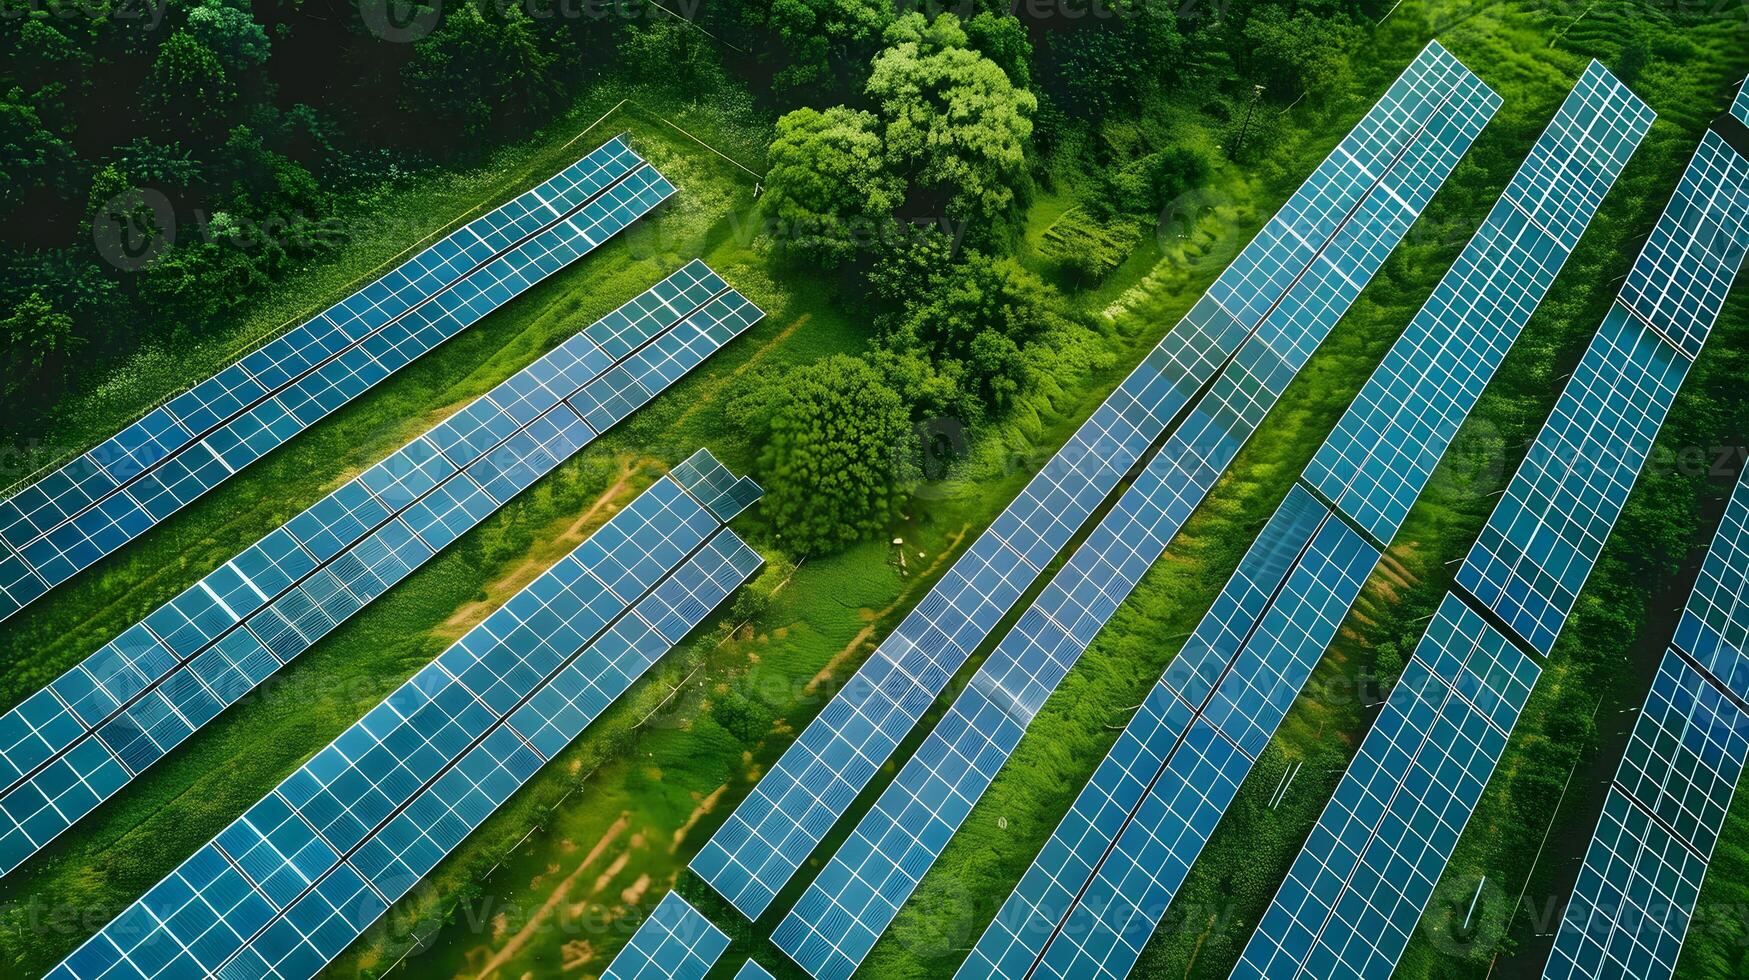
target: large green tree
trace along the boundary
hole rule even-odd
[[[903,184],[886,169],[877,119],[869,113],[838,106],[821,112],[810,108],[799,109],[779,118],[768,156],[766,210],[771,219],[774,244],[787,255],[832,268],[852,257],[860,244],[873,240],[887,225],[903,194]]]
[[[227,75],[218,54],[188,31],[180,30],[170,36],[161,47],[153,64],[144,93],[144,102],[168,132],[208,137],[226,131],[237,96],[235,85]]]
[[[477,136],[541,114],[553,105],[558,92],[549,72],[553,59],[529,15],[519,6],[466,3],[446,9],[441,27],[414,44],[414,56],[405,69],[410,106],[458,129],[461,136]]]
[[[916,12],[895,20],[885,33],[889,46],[875,57],[866,92],[879,114],[889,163],[916,186],[943,199],[950,216],[984,221],[1005,214],[1019,202],[1016,192],[1026,181],[1026,148],[1038,102],[1030,92],[1015,86],[1001,67],[971,47],[957,17],[944,13],[931,20]]]
[[[777,42],[762,54],[777,65],[773,83],[779,90],[826,91],[843,89],[842,81],[846,76],[859,77],[868,56],[879,42],[882,32],[893,16],[894,5],[888,0],[757,0],[746,5],[743,18]]]
[[[767,490],[762,510],[782,539],[799,554],[829,553],[881,532],[890,521],[902,498],[911,422],[904,402],[877,370],[862,359],[840,353],[773,379],[745,419],[764,443],[758,462],[761,479]]]

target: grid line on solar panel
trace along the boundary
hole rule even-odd
[[[192,864],[229,850],[238,852],[222,887],[247,891],[258,899],[243,916],[232,915],[223,902],[141,924],[136,910],[165,908],[187,889],[180,872],[167,878],[75,952],[50,975],[60,978],[172,977],[184,974],[159,970],[163,958],[137,952],[142,947],[199,948],[197,973],[308,978],[342,950],[550,759],[522,738],[510,718],[499,718],[439,777],[431,780],[377,832],[353,847],[341,860],[313,840],[310,822],[289,819],[296,812],[275,792],[187,862]],[[619,693],[752,574],[762,560],[730,531],[722,529],[637,604],[638,614],[622,614],[614,627],[585,649],[598,676],[617,678]],[[671,620],[676,614],[685,619],[666,634],[649,623]],[[665,505],[683,494],[665,493]]]
[[[503,392],[525,390],[514,379],[474,402],[492,406],[496,416],[472,413],[459,425],[455,416],[426,434],[422,459],[435,459],[434,447],[465,461],[443,481],[397,513],[370,511],[377,525],[368,538],[320,567],[305,550],[305,542],[319,542],[350,507],[364,507],[373,473],[399,466],[396,454],[261,542],[296,558],[296,577],[285,577],[269,603],[249,602],[243,623],[221,615],[211,595],[222,590],[238,597],[236,559],[208,577],[220,588],[193,588],[50,685],[68,715],[90,721],[22,727],[0,719],[0,737],[16,737],[0,749],[7,771],[20,774],[0,804],[0,866],[9,871],[43,845],[200,726],[179,721],[166,700],[163,678],[182,668],[224,668],[202,651],[217,639],[242,636],[232,646],[257,646],[270,657],[252,657],[256,682],[309,645],[595,436],[563,401],[517,429]],[[652,351],[684,344],[688,367],[757,320],[760,311],[731,289],[712,298],[678,327],[657,328],[620,366]],[[526,370],[560,377],[565,369],[582,372],[558,390],[597,384],[604,356],[580,357],[593,342],[575,337]],[[100,776],[106,793],[63,786],[74,746],[84,746],[76,759]],[[458,450],[476,423],[481,429],[505,433],[497,448]],[[652,375],[633,407],[662,390],[673,378]],[[228,704],[201,700],[201,724]],[[162,621],[158,634],[181,639],[159,643],[148,630]],[[127,769],[118,777],[109,774],[110,766]],[[38,715],[54,703],[32,705]],[[50,729],[61,742],[43,738]],[[708,328],[693,322],[704,314]],[[95,729],[97,741],[83,738]],[[491,418],[506,420],[494,429]]]
[[[1459,571],[1456,580],[1537,651],[1546,656],[1591,571],[1635,480],[1691,362],[1618,304],[1614,304]]]
[[[1749,700],[1749,480],[1739,479],[1685,606],[1672,642],[1741,700]]]
[[[773,935],[773,942],[816,977],[848,975],[867,953],[1010,754],[1032,717],[1210,489],[1330,329],[1366,284],[1499,103],[1478,83],[1464,100],[1455,102],[1449,119],[1436,114],[1425,139],[1417,137],[1402,160],[1405,190],[1393,190],[1394,167],[1355,212],[1364,219],[1342,228],[1313,270],[1294,284],[1287,295],[1127,492],[974,675],[966,689]],[[1238,714],[1232,701],[1214,705],[1214,716],[1230,726]],[[1356,557],[1372,550],[1344,525],[1340,526]],[[1252,732],[1228,730],[1226,736],[1251,744]]]
[[[1260,363],[1240,366],[1236,374],[1253,373],[1274,355],[1269,343],[1292,345],[1294,339],[1278,335],[1251,345],[1245,341],[1254,334],[1220,306],[1210,291],[1053,458],[897,628],[744,800],[690,866],[743,914],[756,918],[940,690],[946,681],[1105,496],[1218,370],[1244,356]],[[1379,197],[1369,193],[1386,175],[1366,173],[1364,189],[1327,193],[1338,180],[1361,181],[1361,173],[1345,165],[1382,127],[1420,125],[1420,118],[1372,114],[1344,139],[1342,154],[1335,153],[1242,254],[1274,248],[1290,224],[1305,225],[1319,214],[1339,214],[1331,237],[1344,228],[1355,210]],[[1441,104],[1456,95],[1472,106],[1494,96],[1464,70],[1432,88]],[[1273,310],[1305,268],[1285,277],[1264,276],[1249,287],[1264,294]],[[1432,44],[1405,76],[1423,73],[1450,57]],[[1316,296],[1294,311],[1318,319]],[[1463,138],[1461,133],[1441,132],[1438,146]],[[1364,253],[1364,242],[1351,234],[1350,249]],[[1408,139],[1401,139],[1393,163],[1407,152]],[[1326,262],[1319,276],[1330,276],[1338,268]],[[1418,194],[1426,188],[1405,185],[1403,193]]]
[[[602,980],[701,980],[728,947],[729,938],[672,890],[637,930],[630,941],[617,955],[604,974]]]
[[[1402,951],[1475,804],[1540,671],[1530,659],[1454,596],[1447,595],[1399,680],[1246,947],[1234,976],[1387,976]]]
[[[1346,412],[1307,468],[1305,480],[1381,541],[1390,541],[1507,351],[1554,282],[1576,240],[1651,123],[1651,112],[1594,61],[1518,169],[1504,198],[1496,205]],[[1525,214],[1557,214],[1566,240],[1557,240]]]
[[[589,182],[590,195],[562,220],[529,234],[521,243],[471,270],[458,281],[438,283],[414,304],[350,334],[335,326],[324,335],[334,343],[310,342],[321,357],[303,361],[273,387],[260,386],[243,362],[211,380],[224,387],[250,378],[253,400],[238,400],[230,416],[199,416],[204,428],[190,424],[182,429],[187,438],[148,466],[125,477],[105,473],[107,492],[81,495],[83,502],[69,511],[30,487],[0,505],[0,521],[16,529],[12,543],[32,574],[23,575],[16,564],[0,582],[0,617],[102,557],[418,356],[474,323],[491,309],[582,254],[671,195],[673,187],[620,141],[614,158],[627,169]],[[59,522],[32,522],[21,508],[33,505]],[[520,265],[530,271],[514,273],[512,287],[503,287],[506,269]],[[481,287],[487,280],[500,283],[501,293]],[[174,415],[181,398],[164,408]]]

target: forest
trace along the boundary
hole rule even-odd
[[[764,943],[773,922],[746,923],[683,870],[688,859],[866,654],[1189,305],[1428,39],[1437,38],[1506,99],[1500,115],[1179,537],[1057,693],[863,968],[868,977],[949,976],[1329,429],[1462,247],[1589,58],[1600,60],[1659,113],[1658,122],[1488,392],[1153,937],[1136,976],[1217,976],[1229,971],[1451,577],[1588,339],[1703,130],[1749,70],[1749,6],[1741,0],[1405,0],[1400,4],[1327,0],[715,0],[0,0],[0,425],[8,484],[66,460],[265,339],[327,307],[436,234],[534,184],[622,130],[681,190],[649,223],[530,292],[0,628],[0,705],[8,708],[258,535],[682,262],[702,255],[768,311],[768,320],[660,402],[467,536],[17,874],[0,883],[0,973],[39,976],[286,774],[662,472],[702,443],[766,487],[748,532],[768,569],[328,969],[331,976],[602,970],[645,907],[672,887],[736,931],[734,955],[800,977]],[[1601,748],[1645,688],[1746,451],[1749,300],[1739,285],[1693,374],[1398,974],[1444,978],[1540,968],[1548,906],[1568,887],[1616,760]],[[1738,794],[1678,975],[1721,978],[1749,970],[1741,893],[1749,879],[1749,808]],[[1271,800],[1285,770],[1301,763],[1294,794]],[[1484,893],[1480,927],[1459,907]]]

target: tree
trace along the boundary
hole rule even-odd
[[[1049,43],[1049,71],[1046,81],[1048,90],[1071,112],[1098,120],[1115,111],[1135,108],[1144,93],[1155,90],[1178,74],[1184,62],[1184,40],[1180,34],[1173,5],[1145,0],[1114,0],[1106,7],[1110,15],[1078,29],[1054,34]]]
[[[171,133],[208,134],[223,132],[236,98],[236,90],[217,55],[195,36],[184,30],[179,30],[163,43],[153,64],[144,94],[145,103]]]
[[[821,90],[833,87],[836,80],[857,77],[892,16],[893,5],[883,0],[769,0],[765,4],[750,3],[744,17],[777,40],[772,49],[781,63],[772,83],[779,90]]]
[[[762,506],[764,515],[799,554],[831,553],[884,530],[898,507],[907,473],[900,461],[910,433],[910,416],[902,399],[865,360],[839,353],[772,380],[755,415],[763,445],[758,461],[761,479],[767,490]]]
[[[967,45],[969,41],[956,16],[943,13],[931,21],[914,12],[894,21],[885,34],[889,45],[875,60],[865,92],[877,107],[890,165],[903,171],[912,182],[945,198],[950,216],[987,220],[1001,215],[1019,203],[1015,190],[1026,177],[1026,147],[1037,102],[1030,92],[1015,87],[1001,67]]]
[[[63,138],[46,127],[33,98],[17,86],[0,94],[0,214],[12,212],[34,188],[59,185],[66,169],[73,165],[75,159],[73,149]]]
[[[218,0],[204,0],[188,13],[185,30],[215,54],[230,78],[241,78],[266,64],[270,53],[270,45],[265,29],[254,21],[249,9],[230,6]]]
[[[871,114],[839,106],[820,112],[810,108],[799,109],[779,118],[768,156],[766,207],[775,224],[774,241],[783,253],[831,268],[854,255],[859,244],[882,231],[903,194],[903,183],[886,171],[877,121]]]
[[[1290,102],[1304,92],[1330,85],[1347,70],[1347,51],[1358,36],[1358,29],[1338,19],[1303,11],[1292,16],[1282,7],[1270,5],[1257,8],[1246,23],[1244,31],[1246,58],[1252,76],[1269,86],[1270,96],[1279,102]]]
[[[55,310],[40,292],[33,291],[14,306],[9,315],[0,320],[0,343],[5,349],[7,362],[11,367],[6,373],[3,391],[9,397],[43,384],[54,385],[59,383],[71,353],[83,343],[75,334],[72,317]]]
[[[462,136],[477,137],[496,128],[504,129],[537,116],[553,104],[558,90],[549,72],[553,59],[544,49],[530,16],[518,5],[459,4],[446,9],[441,27],[414,45],[414,56],[405,69],[411,107],[459,130]]]
[[[1015,87],[1024,88],[1029,87],[1033,52],[1032,45],[1022,24],[1013,16],[984,11],[963,23],[969,46],[1001,67]]]

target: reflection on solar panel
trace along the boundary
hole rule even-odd
[[[1301,487],[1294,488],[1000,911],[962,969],[961,976],[1124,975],[1134,962],[1200,850],[1347,612],[1379,554]],[[1643,105],[1593,62],[1471,243],[1387,356],[1304,476],[1370,530],[1388,541],[1501,357],[1545,293],[1567,252],[1651,121]],[[1561,239],[1525,218],[1526,213],[1560,215]],[[1426,455],[1411,444],[1442,433]],[[1527,263],[1544,272],[1523,276]]]
[[[616,957],[601,980],[701,980],[728,946],[729,938],[675,893],[670,892],[639,928],[628,945]]]
[[[674,188],[618,137],[540,186],[462,228],[321,315],[274,340],[151,413],[69,464],[0,502],[0,620],[152,526],[392,373],[547,276],[587,253],[674,193]]]
[[[1454,596],[1447,595],[1385,706],[1250,941],[1234,974],[1238,977],[1386,977],[1400,955],[1475,804],[1538,675],[1537,666]]]
[[[1033,716],[1218,479],[1315,349],[1375,273],[1499,104],[1497,97],[1471,75],[1344,224],[1310,270],[1295,283],[1133,484],[972,678],[972,682],[773,935],[773,942],[816,977],[847,976],[859,964],[1013,750]]]
[[[1181,418],[1185,406],[1236,356],[1251,359],[1239,370],[1261,380],[1299,354],[1287,325],[1268,330],[1268,318],[1365,201],[1381,207],[1372,191],[1437,111],[1474,78],[1437,44],[1430,44],[1365,119],[1342,142],[1178,325],[1099,408],[882,644],[843,692],[832,700],[694,859],[690,867],[744,914],[757,918],[964,661],[1133,465]],[[1348,285],[1336,280],[1324,296],[1308,289],[1303,306],[1339,302]],[[1348,251],[1362,261],[1370,244],[1349,236]],[[1317,319],[1315,310],[1299,309],[1286,320]],[[1398,191],[1412,196],[1420,190],[1407,180]],[[1266,350],[1281,344],[1282,356]]]
[[[1742,682],[1741,637],[1749,625],[1749,480],[1741,478],[1691,594],[1673,647],[1665,656],[1632,733],[1545,970],[1545,977],[1671,977],[1698,891],[1749,753],[1749,711],[1726,677]],[[1690,657],[1691,643],[1705,641],[1708,655]]]
[[[275,531],[0,718],[0,757],[7,788],[0,798],[0,872],[9,871],[270,674],[525,488],[757,320],[761,312],[697,261],[588,328]]]
[[[697,489],[681,475],[665,478],[382,702],[74,954],[52,975],[63,978],[170,977],[201,973],[289,978],[311,976],[388,908],[756,570],[761,560],[696,499]],[[209,864],[215,855],[225,866],[203,884],[190,880],[189,866]],[[211,891],[242,888],[255,897],[245,905],[212,899]],[[720,464],[701,451],[694,463],[721,473]],[[151,912],[180,907],[176,914],[153,919]]]
[[[1403,680],[1363,744],[1242,956],[1239,976],[1386,976],[1392,971],[1491,773],[1538,670],[1455,593],[1447,596]],[[1629,282],[1646,281],[1644,256],[1693,255],[1700,266],[1671,265],[1665,282],[1619,296],[1457,578],[1531,648],[1548,651],[1627,494],[1687,368],[1685,349],[1699,350],[1719,311],[1717,299],[1739,270],[1703,265],[1723,256],[1740,265],[1745,248],[1729,239],[1742,233],[1740,203],[1749,192],[1749,164],[1707,133],[1666,214],[1658,221]],[[1646,822],[1618,807],[1606,835],[1595,873],[1616,893],[1635,888],[1645,854],[1671,851]],[[1456,648],[1484,651],[1496,682],[1448,690],[1456,672],[1439,662]],[[1603,943],[1587,933],[1593,949],[1573,939],[1569,955],[1591,963],[1616,952],[1598,952]],[[1638,967],[1654,964],[1643,948],[1623,958]],[[1620,907],[1593,881],[1591,900]],[[1672,755],[1668,743],[1644,757]],[[1654,330],[1652,320],[1668,315],[1667,328]],[[1688,348],[1674,346],[1668,338],[1687,338]],[[1684,803],[1696,799],[1684,785]]]
[[[1599,64],[1592,62],[1532,149],[1488,217],[1386,357],[1305,472],[1306,481],[1381,541],[1390,540],[1506,353],[1546,293],[1604,196],[1651,125],[1653,113]]]

